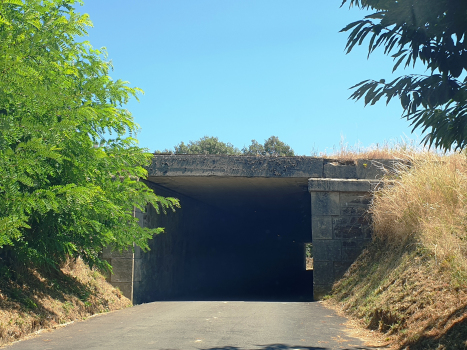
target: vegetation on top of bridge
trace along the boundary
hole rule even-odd
[[[190,141],[186,144],[183,142],[175,146],[173,150],[156,151],[155,153],[184,154],[205,154],[228,155],[264,156],[295,156],[293,149],[282,141],[281,142],[277,136],[272,136],[265,140],[263,144],[258,143],[256,140],[252,140],[250,145],[241,150],[230,143],[225,143],[221,141],[216,137],[205,136],[195,141]]]

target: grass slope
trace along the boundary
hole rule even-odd
[[[328,301],[355,318],[360,319],[364,327],[381,332],[397,349],[467,349],[467,160],[464,154],[440,156],[429,153],[412,156],[410,168],[401,165],[393,179],[393,184],[376,193],[371,209],[374,222],[374,240],[335,286]]]
[[[116,310],[131,306],[130,300],[123,296],[120,291],[112,287],[98,271],[92,270],[80,260],[69,262],[58,271],[42,271],[32,268],[21,269],[2,277],[0,281],[0,346],[22,338],[38,330],[52,328],[72,321],[84,319],[94,314]]]

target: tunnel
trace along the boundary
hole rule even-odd
[[[177,176],[149,176],[147,183],[158,195],[178,198],[182,207],[174,213],[169,211],[166,215],[159,215],[150,207],[145,215],[145,225],[149,227],[165,227],[165,232],[154,237],[150,244],[151,250],[141,255],[139,277],[134,288],[134,298],[136,303],[164,300],[312,300],[312,270],[305,270],[305,244],[311,242],[311,208],[307,177]]]
[[[284,300],[305,301],[322,299],[331,291],[334,283],[342,277],[372,238],[372,222],[368,210],[374,192],[386,185],[381,178],[395,169],[399,161],[389,159],[345,161],[301,156],[287,157],[156,154],[147,169],[148,175],[144,181],[158,196],[179,198],[181,209],[163,214],[150,205],[145,212],[134,207],[133,213],[142,228],[164,227],[165,231],[149,240],[150,251],[143,251],[139,247],[122,252],[116,251],[110,246],[104,248],[101,256],[113,266],[108,281],[136,304],[164,300]],[[313,270],[306,270],[306,249],[311,243],[313,248]]]

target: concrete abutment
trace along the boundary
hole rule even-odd
[[[158,300],[245,299],[269,300],[275,298],[297,298],[318,300],[330,291],[334,281],[341,277],[371,239],[370,220],[366,213],[371,200],[371,193],[384,173],[394,166],[394,160],[361,160],[345,163],[326,159],[309,157],[250,157],[191,155],[156,155],[149,170],[148,185],[159,195],[179,198],[182,208],[173,213],[158,215],[152,207],[144,213],[134,212],[144,227],[166,227],[165,233],[155,236],[150,243],[151,251],[143,253],[137,248],[120,256],[107,250],[103,254],[112,263],[114,272],[109,280],[136,304]],[[304,244],[313,243],[314,271],[305,271]]]

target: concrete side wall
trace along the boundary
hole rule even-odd
[[[366,180],[309,179],[309,189],[311,196],[312,218],[312,235],[314,262],[313,291],[314,299],[318,300],[331,291],[333,283],[343,275],[371,239],[371,226],[366,212],[371,201],[370,189],[374,188],[377,184]]]
[[[151,206],[143,216],[143,225],[150,228],[165,227],[165,232],[154,237],[149,243],[151,251],[143,252],[137,247],[135,257],[134,304],[177,297],[192,288],[196,289],[201,280],[190,273],[194,258],[191,253],[194,244],[202,245],[202,231],[211,225],[216,225],[215,221],[217,217],[211,208],[197,201],[164,188],[149,184],[158,195],[164,196],[177,197],[180,201],[182,209],[178,209],[176,213],[169,211],[166,215],[157,213]],[[198,237],[200,242],[193,242],[194,237]]]

